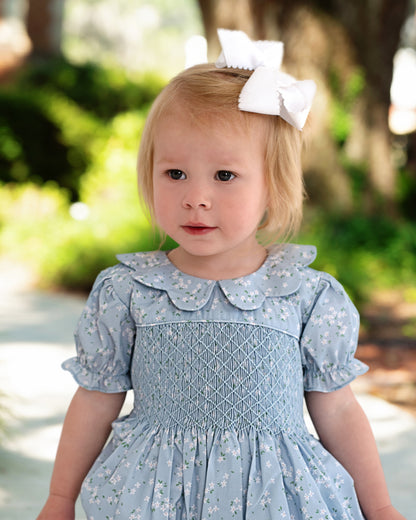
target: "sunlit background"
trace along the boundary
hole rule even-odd
[[[116,262],[115,254],[157,248],[161,240],[142,210],[137,192],[135,166],[142,128],[152,101],[168,80],[185,66],[185,43],[196,33],[207,37],[210,60],[218,57],[217,27],[245,30],[253,39],[281,39],[285,45],[284,69],[298,77],[314,79],[319,87],[305,133],[304,171],[307,194],[303,228],[294,241],[316,244],[319,256],[313,267],[330,272],[342,282],[358,307],[362,317],[358,355],[372,370],[357,381],[376,433],[391,490],[409,520],[414,519],[414,500],[416,385],[416,0],[351,0],[347,2],[292,0],[220,0],[0,0],[0,515],[11,520],[33,520],[45,497],[63,416],[75,384],[60,368],[60,362],[73,354],[72,329],[98,271]],[[163,247],[173,247],[169,239]]]
[[[61,0],[56,2],[49,2],[58,17],[62,17],[62,25],[56,28],[55,38],[65,56],[76,64],[91,61],[104,64],[121,66],[128,70],[160,70],[168,78],[182,69],[184,62],[183,49],[186,41],[191,35],[203,33],[202,20],[196,0],[178,0],[177,2],[158,0],[150,2],[145,0],[91,0],[87,2],[80,0]],[[22,42],[25,38],[24,20],[27,14],[28,4],[26,0],[5,0],[3,4],[3,12],[9,24],[14,25],[16,32],[21,34]],[[25,49],[24,42],[21,48]]]

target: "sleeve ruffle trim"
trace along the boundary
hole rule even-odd
[[[70,372],[78,384],[82,387],[92,391],[97,391],[105,393],[113,393],[126,392],[132,388],[129,375],[123,374],[116,375],[102,374],[93,372],[86,367],[82,365],[77,357],[75,357],[67,360],[62,363],[62,368]]]
[[[367,372],[369,367],[355,358],[350,364],[342,366],[334,366],[330,368],[318,370],[316,367],[307,369],[304,375],[304,389],[306,392],[315,391],[327,393],[340,389],[346,386],[350,383],[357,377]]]

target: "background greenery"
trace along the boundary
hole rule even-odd
[[[3,183],[0,190],[0,245],[3,256],[18,262],[27,259],[43,287],[56,286],[72,290],[88,290],[98,271],[115,262],[114,254],[137,250],[154,249],[161,239],[151,227],[141,209],[135,187],[135,165],[140,136],[150,102],[162,87],[164,81],[150,73],[130,80],[120,70],[104,68],[94,65],[73,65],[62,59],[38,66],[29,67],[14,85],[0,90],[0,134],[3,138],[0,145],[0,178]]]
[[[151,227],[141,208],[136,190],[135,163],[142,129],[150,103],[163,86],[165,80],[153,74],[128,76],[119,69],[87,64],[77,66],[61,58],[27,68],[13,85],[0,89],[0,244],[2,255],[15,262],[29,261],[43,287],[57,287],[69,290],[88,290],[99,270],[115,263],[115,254],[158,247],[160,237]],[[313,267],[329,271],[341,281],[358,304],[364,302],[375,289],[407,286],[406,294],[411,301],[416,299],[414,274],[416,270],[416,224],[410,215],[394,219],[361,214],[358,206],[352,215],[323,212],[309,203],[306,207],[304,226],[297,241],[318,245],[319,256]],[[344,125],[345,113],[334,106],[332,117],[335,127]],[[402,183],[402,201],[406,200],[406,184]]]

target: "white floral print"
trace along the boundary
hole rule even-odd
[[[64,368],[71,371],[79,384],[89,389],[105,392],[135,391],[135,405],[130,415],[114,421],[112,438],[100,455],[83,483],[81,497],[88,519],[192,520],[265,519],[312,520],[363,520],[350,476],[307,430],[303,418],[303,391],[331,391],[341,388],[367,369],[354,358],[358,331],[358,314],[340,285],[330,276],[307,267],[316,255],[313,247],[288,245],[270,251],[268,258],[258,271],[244,278],[217,281],[194,278],[178,271],[162,251],[119,256],[120,264],[101,273],[93,288],[76,332],[77,357],[64,362]]]

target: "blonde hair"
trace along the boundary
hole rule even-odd
[[[301,132],[277,116],[265,115],[239,111],[238,106],[239,94],[252,72],[244,70],[227,68],[220,69],[211,64],[203,64],[187,69],[172,79],[156,99],[149,113],[142,135],[138,159],[138,181],[141,197],[152,218],[154,214],[153,187],[153,156],[157,125],[162,118],[173,111],[179,104],[200,126],[213,121],[227,123],[235,121],[250,126],[254,118],[264,124],[265,148],[265,176],[269,194],[269,203],[267,211],[259,227],[259,236],[263,243],[286,239],[298,229],[301,221],[304,192],[301,162],[301,149],[302,145]]]

